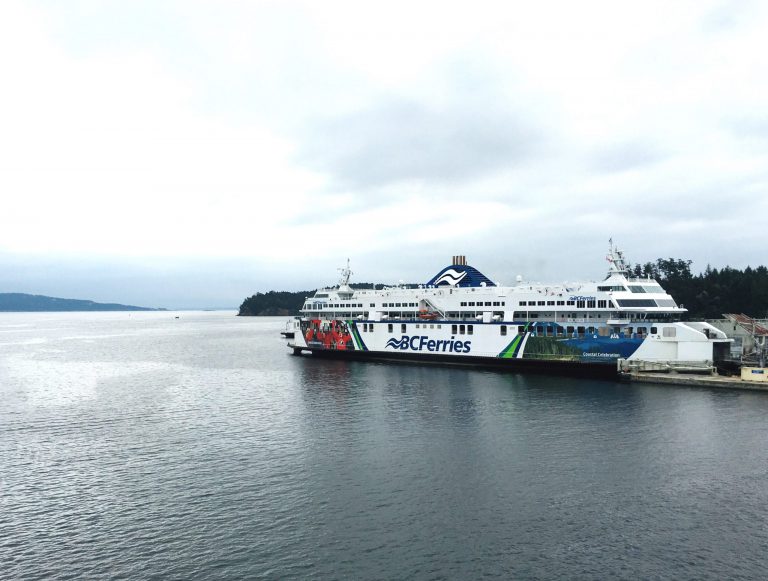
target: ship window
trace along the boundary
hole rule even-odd
[[[666,299],[658,299],[657,298],[656,303],[659,307],[676,307],[675,301],[674,300]]]
[[[558,336],[562,336],[564,335],[564,331],[563,327],[557,327],[556,332],[556,333]]]
[[[457,325],[452,325],[452,329],[451,333],[455,335],[456,333],[457,335]]]
[[[652,335],[653,334],[658,334],[658,330],[657,327],[651,327],[650,331]]]
[[[506,336],[507,334],[507,327],[506,325],[502,325],[498,328],[500,328],[500,335],[502,336]]]
[[[370,306],[371,307],[375,307],[375,303],[370,303],[369,307]]]
[[[638,327],[637,332],[639,335],[644,336],[647,334],[647,328],[645,327]]]
[[[632,293],[645,293],[646,291],[642,286],[636,285],[630,285],[629,288]]]
[[[529,318],[533,319],[534,318],[538,318],[538,313],[530,313],[529,316]]]
[[[527,306],[527,301],[520,301],[519,304],[521,306]]]
[[[466,303],[467,302],[460,302],[460,306],[467,306]]]
[[[551,327],[547,327],[546,330],[546,334],[547,336],[551,336],[554,335],[554,329]]]
[[[573,306],[575,305],[575,301],[571,300],[568,300],[566,304],[568,306]]]
[[[393,332],[393,324],[389,323],[391,324],[388,324],[388,332],[391,333]]]
[[[574,332],[574,327],[572,326],[568,326],[567,329],[567,333],[568,335],[572,335]]]
[[[492,306],[491,302],[485,302],[485,306]]]
[[[434,324],[430,324],[429,328],[432,329],[434,329]]]
[[[501,306],[505,306],[505,301],[502,301],[501,304]]]
[[[420,328],[420,324],[418,323],[417,322],[415,326],[417,328],[415,329],[419,329]]]
[[[498,301],[494,301],[496,302],[493,302],[493,306],[500,306]]]
[[[406,333],[406,324],[401,324],[401,331],[402,333]]]
[[[402,303],[396,303],[395,306],[398,307],[402,307]]]
[[[468,325],[467,328],[467,334],[472,335],[473,333],[473,325]]]
[[[547,305],[549,306],[553,306],[555,305],[555,301],[547,301]]]
[[[594,309],[595,307],[595,301],[594,299],[592,300],[588,300],[587,303],[587,308],[591,308]]]
[[[576,302],[576,307],[579,308],[585,308],[585,301],[581,300],[577,301]]]
[[[620,307],[655,307],[656,305],[655,301],[651,299],[618,299],[617,302]]]
[[[538,301],[538,306],[543,306],[545,305],[545,301]]]
[[[437,329],[441,329],[442,328],[441,324],[438,324],[437,327]],[[432,329],[432,326],[431,327]]]
[[[459,334],[465,334],[465,325],[459,325]]]
[[[557,301],[557,306],[563,306],[565,305],[565,301],[559,300],[561,301]]]
[[[606,308],[606,300],[597,300],[598,308]]]
[[[470,302],[469,301],[468,306],[476,306],[476,305],[474,301]]]

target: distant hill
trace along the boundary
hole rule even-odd
[[[19,293],[0,293],[0,312],[55,312],[78,311],[159,311],[166,310],[111,303],[99,303],[88,300],[69,299]]]

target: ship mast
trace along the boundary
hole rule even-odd
[[[346,267],[337,269],[340,273],[341,277],[339,281],[339,289],[338,289],[340,293],[347,293],[351,294],[353,291],[349,285],[349,281],[350,277],[353,273],[350,268],[350,262],[348,257]]]
[[[609,269],[607,277],[609,277],[615,274],[620,274],[626,277],[629,273],[629,266],[623,252],[614,244],[611,237],[609,240],[609,250],[606,259],[609,263]]]

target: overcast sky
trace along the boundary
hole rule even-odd
[[[768,3],[708,1],[408,2],[82,1],[2,0],[0,10],[0,292],[22,292],[164,307],[234,307],[255,291],[311,289],[336,282],[338,268],[350,257],[355,281],[425,282],[459,253],[492,279],[511,283],[518,273],[531,280],[557,281],[601,278],[609,236],[619,243],[633,263],[668,257],[693,259],[695,268],[767,264],[768,198]]]

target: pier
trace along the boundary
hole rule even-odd
[[[635,371],[621,375],[622,380],[631,383],[647,383],[694,387],[715,388],[735,390],[744,390],[768,392],[768,382],[758,381],[747,381],[738,376],[722,376],[714,374],[703,375],[672,372],[665,374]]]

